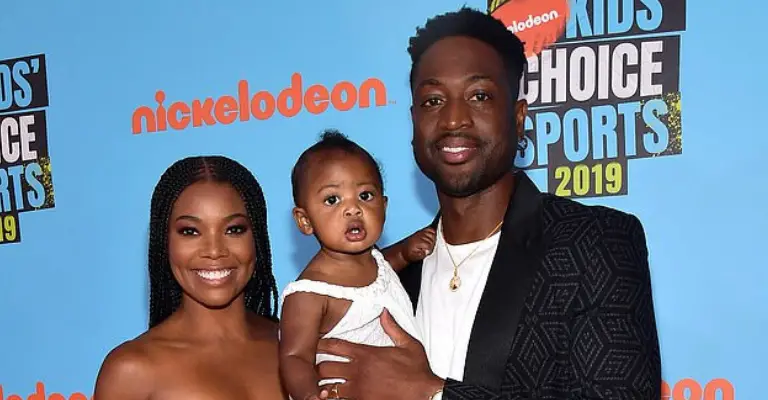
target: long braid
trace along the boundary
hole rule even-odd
[[[151,202],[148,262],[150,286],[149,328],[156,326],[177,310],[181,302],[182,292],[171,271],[168,252],[168,240],[169,220],[174,203],[179,196],[188,186],[201,181],[208,181],[229,183],[237,190],[245,204],[247,214],[251,222],[255,245],[256,261],[253,275],[246,286],[244,293],[246,308],[259,315],[277,321],[277,286],[272,270],[272,259],[267,224],[266,202],[261,187],[253,174],[236,161],[220,156],[208,157],[190,157],[178,161],[165,171],[155,188]]]

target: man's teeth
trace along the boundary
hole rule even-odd
[[[353,228],[349,231],[354,234],[360,233],[360,229],[358,228]]]
[[[205,279],[212,280],[217,280],[222,279],[228,276],[232,273],[233,269],[223,269],[221,270],[200,270],[196,271],[199,276]]]
[[[456,153],[468,150],[470,149],[466,147],[444,147],[443,146],[442,151],[452,153]]]

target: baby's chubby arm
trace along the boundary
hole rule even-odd
[[[320,296],[312,293],[297,292],[285,297],[282,310],[280,323],[279,366],[281,376],[288,392],[294,400],[315,400],[327,397],[327,393],[322,393],[322,398],[318,384],[319,379],[315,366],[317,347],[320,336],[321,323],[327,307],[327,301],[324,296]]]
[[[426,227],[416,232],[402,240],[386,248],[381,250],[382,254],[387,260],[395,271],[399,272],[409,264],[423,259],[433,251],[436,239],[436,232],[434,228],[430,227]]]

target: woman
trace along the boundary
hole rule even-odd
[[[186,158],[175,163],[163,174],[152,195],[149,244],[150,308],[149,330],[135,339],[122,344],[108,354],[97,377],[94,397],[99,400],[158,399],[286,399],[278,374],[277,288],[272,273],[265,200],[259,184],[250,172],[240,164],[224,156]]]

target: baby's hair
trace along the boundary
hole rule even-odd
[[[320,135],[320,139],[313,145],[304,151],[298,159],[291,173],[291,178],[293,198],[296,205],[300,205],[301,193],[302,188],[312,157],[316,156],[325,151],[334,150],[338,150],[353,154],[359,155],[372,165],[376,173],[376,177],[382,191],[384,190],[383,180],[380,165],[369,152],[339,131],[334,129],[327,129]]]

